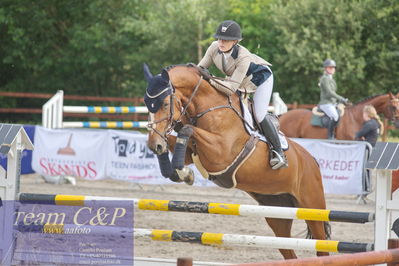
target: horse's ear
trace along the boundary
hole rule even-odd
[[[396,97],[390,92],[388,92],[388,94],[390,98],[390,99],[394,99]]]
[[[150,81],[153,77],[152,73],[151,73],[149,68],[147,64],[145,63],[144,62],[143,67],[144,75],[147,81],[147,82],[151,82]]]
[[[161,73],[162,78],[169,81],[169,75],[167,71],[168,70],[163,69]]]

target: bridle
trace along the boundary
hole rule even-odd
[[[199,90],[201,83],[204,79],[201,74],[200,77],[193,89],[193,91],[187,103],[182,109],[179,116],[175,121],[174,116],[174,104],[176,98],[176,102],[183,106],[181,102],[175,95],[176,90],[171,81],[169,81],[169,85],[164,91],[170,90],[170,110],[169,115],[154,121],[153,122],[150,114],[149,121],[147,126],[149,130],[153,130],[157,134],[166,142],[168,142],[168,137],[172,132],[173,130],[177,132],[180,130],[183,125],[182,119],[185,117],[189,120],[191,125],[196,125],[198,119],[202,117],[209,112],[219,109],[223,108],[227,108],[231,109],[244,121],[245,121],[244,117],[240,113],[232,104],[231,96],[228,96],[228,105],[221,105],[209,108],[204,111],[198,113],[192,117],[189,116],[187,112],[188,107]],[[168,124],[164,133],[161,132],[153,126],[167,120]]]
[[[390,100],[390,104],[391,103],[388,107],[389,107],[388,110],[390,112],[391,118],[390,120],[393,122],[399,119],[399,100],[398,98],[394,98]]]

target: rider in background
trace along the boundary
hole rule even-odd
[[[249,93],[254,93],[254,103],[255,117],[259,123],[264,134],[268,139],[271,144],[273,153],[270,163],[273,169],[278,169],[287,167],[288,163],[284,153],[282,150],[279,138],[278,133],[273,124],[271,115],[266,112],[269,104],[273,88],[273,74],[270,68],[271,64],[260,57],[252,53],[239,43],[242,39],[241,28],[237,22],[230,20],[226,20],[219,25],[214,36],[217,40],[212,43],[208,48],[204,56],[197,66],[207,69],[213,64],[226,75],[226,81],[219,81],[209,80],[210,84],[216,89],[229,96],[238,91]]]
[[[341,102],[345,104],[349,103],[348,99],[341,96],[336,93],[337,87],[335,80],[333,78],[336,69],[336,65],[335,61],[331,59],[328,59],[323,62],[324,72],[319,81],[319,86],[321,90],[320,94],[320,98],[319,107],[330,119],[328,126],[328,139],[334,139],[334,131],[339,119],[339,115],[336,108],[337,102]]]
[[[380,118],[375,109],[372,105],[366,105],[363,110],[363,118],[365,122],[363,124],[361,129],[357,132],[355,136],[356,140],[365,140],[371,144],[374,147],[377,141],[379,135],[382,135],[384,128],[383,124]]]

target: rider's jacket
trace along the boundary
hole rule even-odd
[[[225,74],[228,81],[222,84],[226,85],[234,91],[238,90],[250,93],[255,91],[257,87],[273,74],[270,68],[268,67],[272,65],[260,57],[250,52],[244,47],[238,44],[233,47],[229,52],[225,53],[219,51],[217,41],[214,41],[207,50],[204,56],[198,65],[205,68],[209,68],[214,63],[217,68]]]
[[[336,93],[337,87],[336,83],[332,76],[328,74],[324,73],[321,77],[319,81],[319,86],[321,90],[320,93],[320,100],[319,105],[326,104],[334,104],[338,101],[344,101],[344,97],[341,96]]]

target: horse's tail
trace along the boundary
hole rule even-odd
[[[331,239],[331,226],[329,222],[324,222],[324,228],[326,236],[326,239]],[[309,226],[307,226],[307,234],[306,238],[309,239],[313,239],[313,237],[309,228]]]

